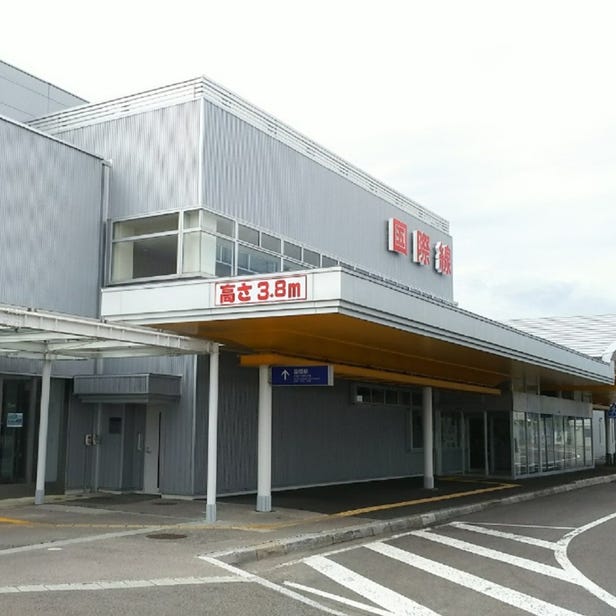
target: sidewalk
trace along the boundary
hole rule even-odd
[[[94,541],[143,533],[150,539],[187,540],[199,551],[232,563],[247,562],[331,545],[362,538],[379,536],[435,524],[500,504],[509,504],[592,485],[616,481],[616,468],[603,466],[593,470],[514,481],[483,480],[460,476],[437,478],[435,490],[424,490],[421,478],[413,478],[283,491],[273,493],[273,512],[260,514],[254,510],[255,495],[223,498],[218,501],[218,522],[205,524],[205,502],[198,500],[164,499],[141,494],[50,497],[45,505],[34,506],[30,500],[0,501],[0,553],[12,553],[71,543]]]

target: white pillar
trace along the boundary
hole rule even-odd
[[[46,465],[49,411],[50,381],[52,361],[46,358],[43,363],[40,408],[40,415],[38,441],[38,449],[37,468],[35,498],[35,504],[38,505],[44,504],[45,496],[45,487]]]
[[[272,389],[269,379],[269,366],[259,366],[258,429],[258,473],[256,510],[260,512],[271,512],[271,472],[272,452],[271,448],[272,432]]]
[[[433,423],[432,400],[432,387],[424,387],[422,391],[422,413],[423,435],[424,459],[424,488],[430,489],[434,489],[433,453]]]
[[[211,523],[216,521],[217,468],[217,444],[218,422],[219,366],[219,347],[215,346],[213,351],[209,353],[209,388],[208,411],[208,445],[207,480],[206,522]]]

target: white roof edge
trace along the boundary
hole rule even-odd
[[[38,129],[54,134],[161,108],[197,100],[202,98],[239,118],[309,158],[427,224],[445,233],[449,234],[449,222],[338,156],[256,106],[204,76],[100,103],[82,105],[34,119],[29,123]]]

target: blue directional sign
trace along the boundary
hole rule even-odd
[[[616,403],[612,403],[609,408],[608,413],[608,418],[616,418]]]
[[[309,366],[272,366],[271,369],[270,381],[273,386],[333,386],[333,366],[329,365],[311,365]]]

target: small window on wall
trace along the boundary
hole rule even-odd
[[[122,417],[110,417],[109,419],[108,430],[109,434],[122,434]]]
[[[178,234],[179,213],[170,213],[116,222],[113,226],[111,277],[112,282],[122,282],[136,279],[177,274]]]

